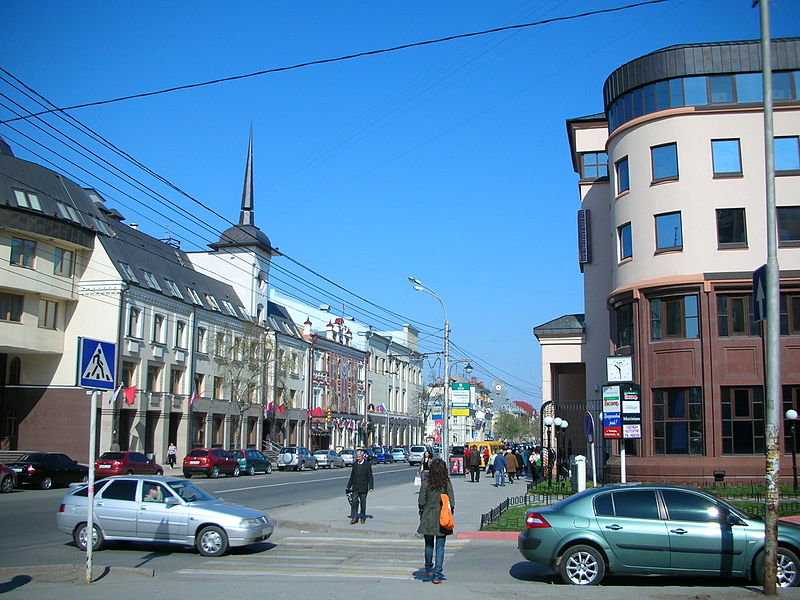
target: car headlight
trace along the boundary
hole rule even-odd
[[[251,518],[247,519],[241,519],[239,526],[242,528],[246,528],[262,526],[263,523],[261,518]]]

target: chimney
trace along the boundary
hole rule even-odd
[[[335,340],[334,331],[334,327],[330,320],[326,326],[326,338],[331,340]]]
[[[138,230],[139,226],[138,223],[133,222],[129,224],[129,225],[131,229]]]
[[[307,320],[304,322],[304,326],[303,333],[305,337],[309,336],[311,333],[311,327],[312,323],[310,319],[311,318],[307,316]]]

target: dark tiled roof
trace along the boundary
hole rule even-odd
[[[292,320],[287,310],[282,306],[272,301],[268,301],[267,318],[270,330],[294,337],[300,337],[297,326]]]
[[[570,314],[562,316],[538,326],[534,328],[534,335],[538,338],[544,336],[575,335],[582,335],[585,331],[585,314]]]

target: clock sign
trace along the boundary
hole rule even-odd
[[[606,362],[607,382],[629,382],[633,381],[633,363],[632,356],[629,355],[625,356],[615,356],[607,357]]]

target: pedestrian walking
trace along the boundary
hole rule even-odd
[[[479,452],[474,448],[467,457],[467,465],[469,469],[471,482],[479,482],[480,478],[481,464],[481,457]]]
[[[425,567],[425,576],[431,578],[432,583],[439,584],[444,581],[443,566],[446,536],[451,534],[452,530],[442,528],[440,524],[440,513],[442,506],[442,494],[446,494],[449,499],[451,510],[455,512],[455,501],[453,487],[448,475],[447,468],[443,460],[438,458],[432,460],[427,479],[422,483],[418,498],[418,504],[420,519],[417,533],[424,535],[425,547],[424,551]]]
[[[423,481],[427,478],[430,467],[430,464],[432,459],[430,453],[427,451],[425,451],[420,462],[418,470],[421,480]]]
[[[511,485],[513,483],[518,469],[516,457],[513,451],[508,451],[504,456],[506,463],[506,470],[508,477],[508,481]]]
[[[367,494],[373,490],[374,484],[373,473],[371,463],[365,460],[365,455],[363,450],[357,450],[355,459],[345,491],[352,494],[350,520],[350,524],[356,524],[359,520],[363,525],[366,521],[366,512]]]
[[[175,467],[177,452],[177,448],[174,442],[170,442],[167,452],[167,462],[171,469]]]
[[[495,455],[493,464],[495,479],[495,487],[505,487],[505,476],[506,462],[504,457],[502,451],[498,451]]]

